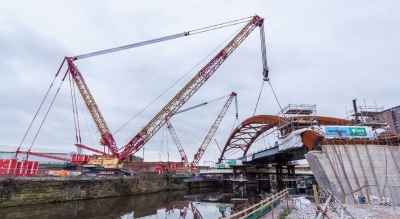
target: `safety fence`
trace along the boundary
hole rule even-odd
[[[38,162],[36,161],[19,161],[16,159],[0,159],[0,177],[7,176],[5,177],[12,176],[32,176],[37,174],[38,170]]]

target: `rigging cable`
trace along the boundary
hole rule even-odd
[[[79,139],[79,143],[81,143],[81,133],[79,119],[79,113],[76,101],[76,94],[75,83],[72,83],[73,88],[73,92],[74,98],[73,97],[75,107],[76,117],[77,123],[78,133]]]
[[[161,157],[163,145],[164,139],[164,134],[165,132],[163,128],[162,132],[161,137],[160,147],[158,161],[161,161]]]
[[[236,20],[218,24],[202,28],[197,29],[190,31],[186,31],[182,33],[172,35],[158,38],[150,40],[140,42],[126,45],[118,47],[108,49],[75,56],[70,57],[73,61],[80,59],[87,58],[91,57],[105,54],[119,51],[133,48],[147,45],[157,43],[182,37],[201,33],[206,32],[213,30],[222,28],[235,25],[249,21],[251,17],[248,17]]]
[[[206,30],[201,31],[194,33],[190,33],[191,32],[193,31],[189,31],[190,35],[193,35],[206,32],[214,30],[223,28],[227,27],[232,26],[243,23],[246,23],[250,20],[246,20],[244,21],[243,21],[227,25],[214,28],[213,28]]]
[[[227,94],[229,95],[225,95],[221,97],[214,99],[210,101],[205,102],[191,107],[185,108],[187,109],[180,110],[178,111],[174,114],[172,115],[175,115],[191,110],[199,107],[202,106],[206,105],[210,103],[215,102],[222,99],[227,97],[231,95],[232,94]]]
[[[77,124],[78,123],[77,119],[76,110],[75,112],[76,107],[75,106],[76,102],[74,101],[75,95],[72,93],[74,93],[73,89],[74,89],[72,84],[74,83],[71,83],[71,74],[68,74],[69,83],[70,87],[70,91],[72,106],[73,116],[74,122],[74,126],[76,137],[76,142],[79,143],[78,139],[78,135]]]
[[[43,104],[47,97],[55,81],[58,76],[58,75],[61,70],[61,69],[65,62],[66,58],[65,57],[61,64],[52,82],[39,107],[36,113],[27,130],[17,150],[18,152],[25,139],[37,116],[40,110],[43,105]]]
[[[167,152],[167,160],[169,163],[169,149],[168,138],[167,129],[167,125],[165,125],[165,134],[166,138]]]
[[[89,135],[92,145],[93,149],[95,147],[91,132],[89,126],[88,122],[86,121],[89,119],[85,118],[87,117],[85,109],[87,110],[86,106],[84,109],[81,98],[79,98],[79,101],[81,109],[83,113],[83,115],[85,122]],[[96,132],[92,122],[91,124],[91,127],[93,131],[93,132],[96,136]],[[88,120],[90,121],[92,121],[92,120]]]
[[[228,156],[228,152],[225,157],[228,158],[233,155],[239,152],[241,150],[234,150],[236,151],[232,151]]]
[[[235,105],[236,115],[235,113],[236,118],[232,127],[231,132],[232,133],[235,127],[236,123],[236,120],[240,126],[241,124],[241,123],[238,117],[238,99],[236,94],[235,99]]]
[[[283,112],[283,110],[279,101],[275,93],[274,89],[273,89],[271,84],[269,79],[268,82],[274,95],[277,102],[280,108],[281,112]]]
[[[240,21],[246,20],[247,22],[251,17],[252,19],[252,16],[248,16],[250,17],[247,17],[231,21],[222,23],[209,26],[202,28],[196,29],[188,32],[197,32],[201,30],[202,32],[205,29],[207,29],[223,25],[235,22]]]
[[[30,151],[34,143],[35,142],[38,135],[44,123],[46,118],[47,118],[49,112],[59,92],[61,86],[65,79],[65,78],[69,71],[69,69],[68,69],[65,74],[60,84],[60,85],[57,90],[56,94],[55,94],[53,99],[46,113],[44,118],[43,119],[41,124],[34,138],[28,151]]]
[[[231,133],[232,133],[236,126],[236,121],[237,121],[239,120],[235,119],[233,125],[231,129]],[[240,125],[240,122],[239,123]]]
[[[260,92],[258,98],[254,111],[253,115],[254,117],[258,106],[261,94],[263,89],[264,83],[265,82],[263,79],[263,81]]]
[[[173,87],[191,72],[196,68],[204,61],[216,51],[223,45],[231,38],[241,30],[239,29],[236,31],[219,45],[211,52],[198,63],[188,71],[180,78],[169,87],[162,93],[156,98],[151,102],[144,108],[140,111],[133,117],[121,127],[116,131],[112,134],[114,135],[127,125],[134,119],[149,107],[156,101]],[[131,138],[130,136],[128,140]]]

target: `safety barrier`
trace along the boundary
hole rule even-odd
[[[0,176],[32,176],[37,174],[38,170],[38,162],[36,161],[19,161],[16,159],[0,159]]]

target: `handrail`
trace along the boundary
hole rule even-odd
[[[268,206],[273,204],[275,201],[279,200],[287,194],[288,194],[289,189],[286,189],[282,191],[258,203],[250,207],[238,212],[228,216],[223,219],[229,219],[246,218],[263,209]]]

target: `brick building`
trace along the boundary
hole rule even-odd
[[[382,111],[378,117],[380,122],[387,122],[388,128],[388,132],[395,135],[400,135],[400,105],[395,107]]]

